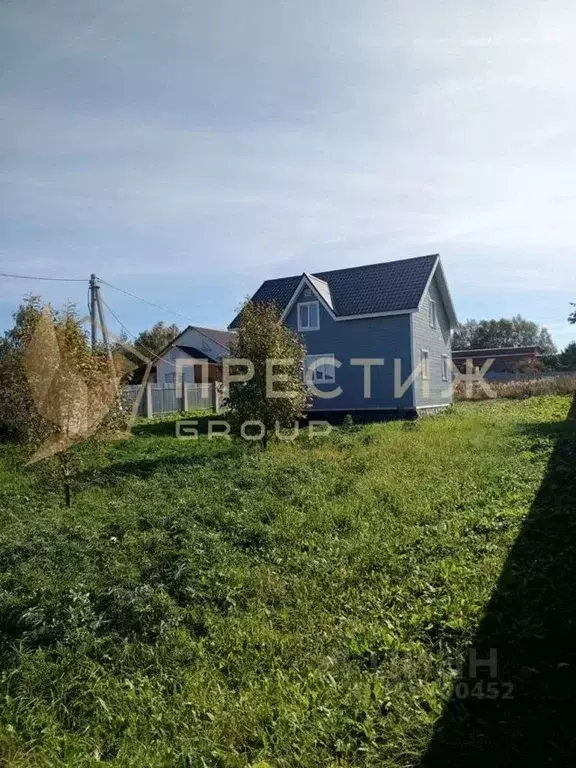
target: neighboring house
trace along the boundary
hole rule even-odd
[[[162,350],[157,354],[150,372],[149,381],[170,386],[175,386],[177,379],[177,371],[181,369],[183,381],[187,383],[201,383],[203,378],[202,374],[204,370],[207,377],[203,383],[222,380],[222,358],[227,356],[229,352],[229,344],[233,334],[228,331],[195,326],[188,326]],[[132,373],[131,383],[141,383],[146,366],[141,366]]]
[[[439,256],[430,255],[411,259],[269,280],[265,281],[252,297],[253,302],[274,302],[278,308],[284,323],[301,334],[307,349],[307,366],[314,368],[313,381],[317,389],[330,395],[329,400],[315,394],[312,409],[317,411],[392,410],[407,411],[448,406],[451,402],[451,330],[456,326],[457,320]],[[370,379],[371,391],[367,397],[364,379]],[[239,314],[228,328],[236,328],[240,318]],[[319,357],[328,358],[320,365],[314,361]],[[373,364],[370,369],[362,362],[371,359]]]
[[[541,366],[542,349],[538,346],[526,346],[524,347],[512,347],[477,349],[461,350],[453,350],[452,356],[455,366],[462,372],[466,372],[466,361],[471,359],[473,370],[482,368],[488,360],[494,359],[486,375],[489,379],[491,373],[512,373],[524,370],[540,370]]]

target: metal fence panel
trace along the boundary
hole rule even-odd
[[[167,387],[161,384],[151,384],[152,402],[152,411],[154,416],[177,412],[181,410],[176,393],[176,387]]]
[[[209,384],[187,384],[187,407],[189,410],[198,409],[212,409],[213,400],[212,395],[213,385]]]
[[[147,413],[148,407],[148,395],[145,387],[143,391],[137,415],[146,416],[158,416],[173,413],[177,413],[183,410],[183,398],[181,389],[173,385],[157,384],[149,384],[150,402],[152,413]],[[186,384],[186,390],[187,410],[212,410],[214,406],[216,393],[220,391],[219,384]],[[136,400],[141,390],[141,385],[126,385],[123,389],[124,395],[132,405]]]

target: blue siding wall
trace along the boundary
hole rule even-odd
[[[394,399],[394,357],[402,361],[402,381],[409,377],[412,364],[410,330],[410,316],[406,314],[335,322],[320,304],[320,330],[299,333],[310,355],[333,354],[341,363],[341,367],[336,369],[335,383],[315,385],[320,390],[330,391],[340,386],[343,390],[339,396],[329,399],[315,397],[312,408],[319,410],[392,409],[401,408],[412,408],[415,403],[411,385],[400,400]],[[384,366],[373,366],[371,376],[371,398],[364,398],[364,367],[350,365],[350,358],[385,358]],[[297,332],[297,302],[315,300],[314,296],[300,296],[284,322]]]
[[[413,315],[414,353],[414,361],[415,367],[420,362],[422,349],[428,350],[430,374],[429,383],[429,397],[425,396],[423,379],[420,375],[415,378],[416,407],[440,405],[452,402],[452,395],[445,393],[450,383],[442,380],[442,355],[447,353],[450,366],[451,360],[451,347],[450,324],[436,278],[434,277],[424,298],[420,310]],[[429,308],[431,299],[436,301],[436,307],[437,319],[436,328],[431,328],[429,320]],[[451,381],[451,372],[448,377]]]

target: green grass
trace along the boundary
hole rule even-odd
[[[239,442],[173,439],[169,421],[139,424],[130,440],[109,446],[97,456],[84,455],[72,510],[65,510],[44,469],[24,469],[21,449],[0,444],[0,765],[13,766],[146,766],[235,767],[246,766],[416,766],[443,714],[454,681],[449,662],[460,659],[475,639],[477,630],[514,542],[529,516],[559,439],[574,441],[576,429],[563,425],[571,403],[568,397],[544,397],[527,400],[460,404],[452,412],[411,425],[399,422],[336,430],[328,438],[271,444],[266,452]]]

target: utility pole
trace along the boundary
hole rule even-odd
[[[93,272],[90,276],[89,287],[89,307],[91,323],[91,346],[93,351],[95,351],[97,339],[97,324],[96,317],[97,301],[96,297],[98,288],[96,280],[96,276]]]
[[[100,295],[100,287],[98,284],[96,275],[92,273],[89,282],[90,299],[89,303],[91,330],[91,348],[95,352],[97,341],[97,329],[99,324],[101,330],[105,348],[113,376],[115,377],[115,370],[113,356],[101,298]],[[98,322],[96,317],[98,314]]]
[[[115,369],[111,346],[102,303],[99,286],[96,284],[95,293],[95,298],[104,344],[106,350],[113,376],[115,376]]]

